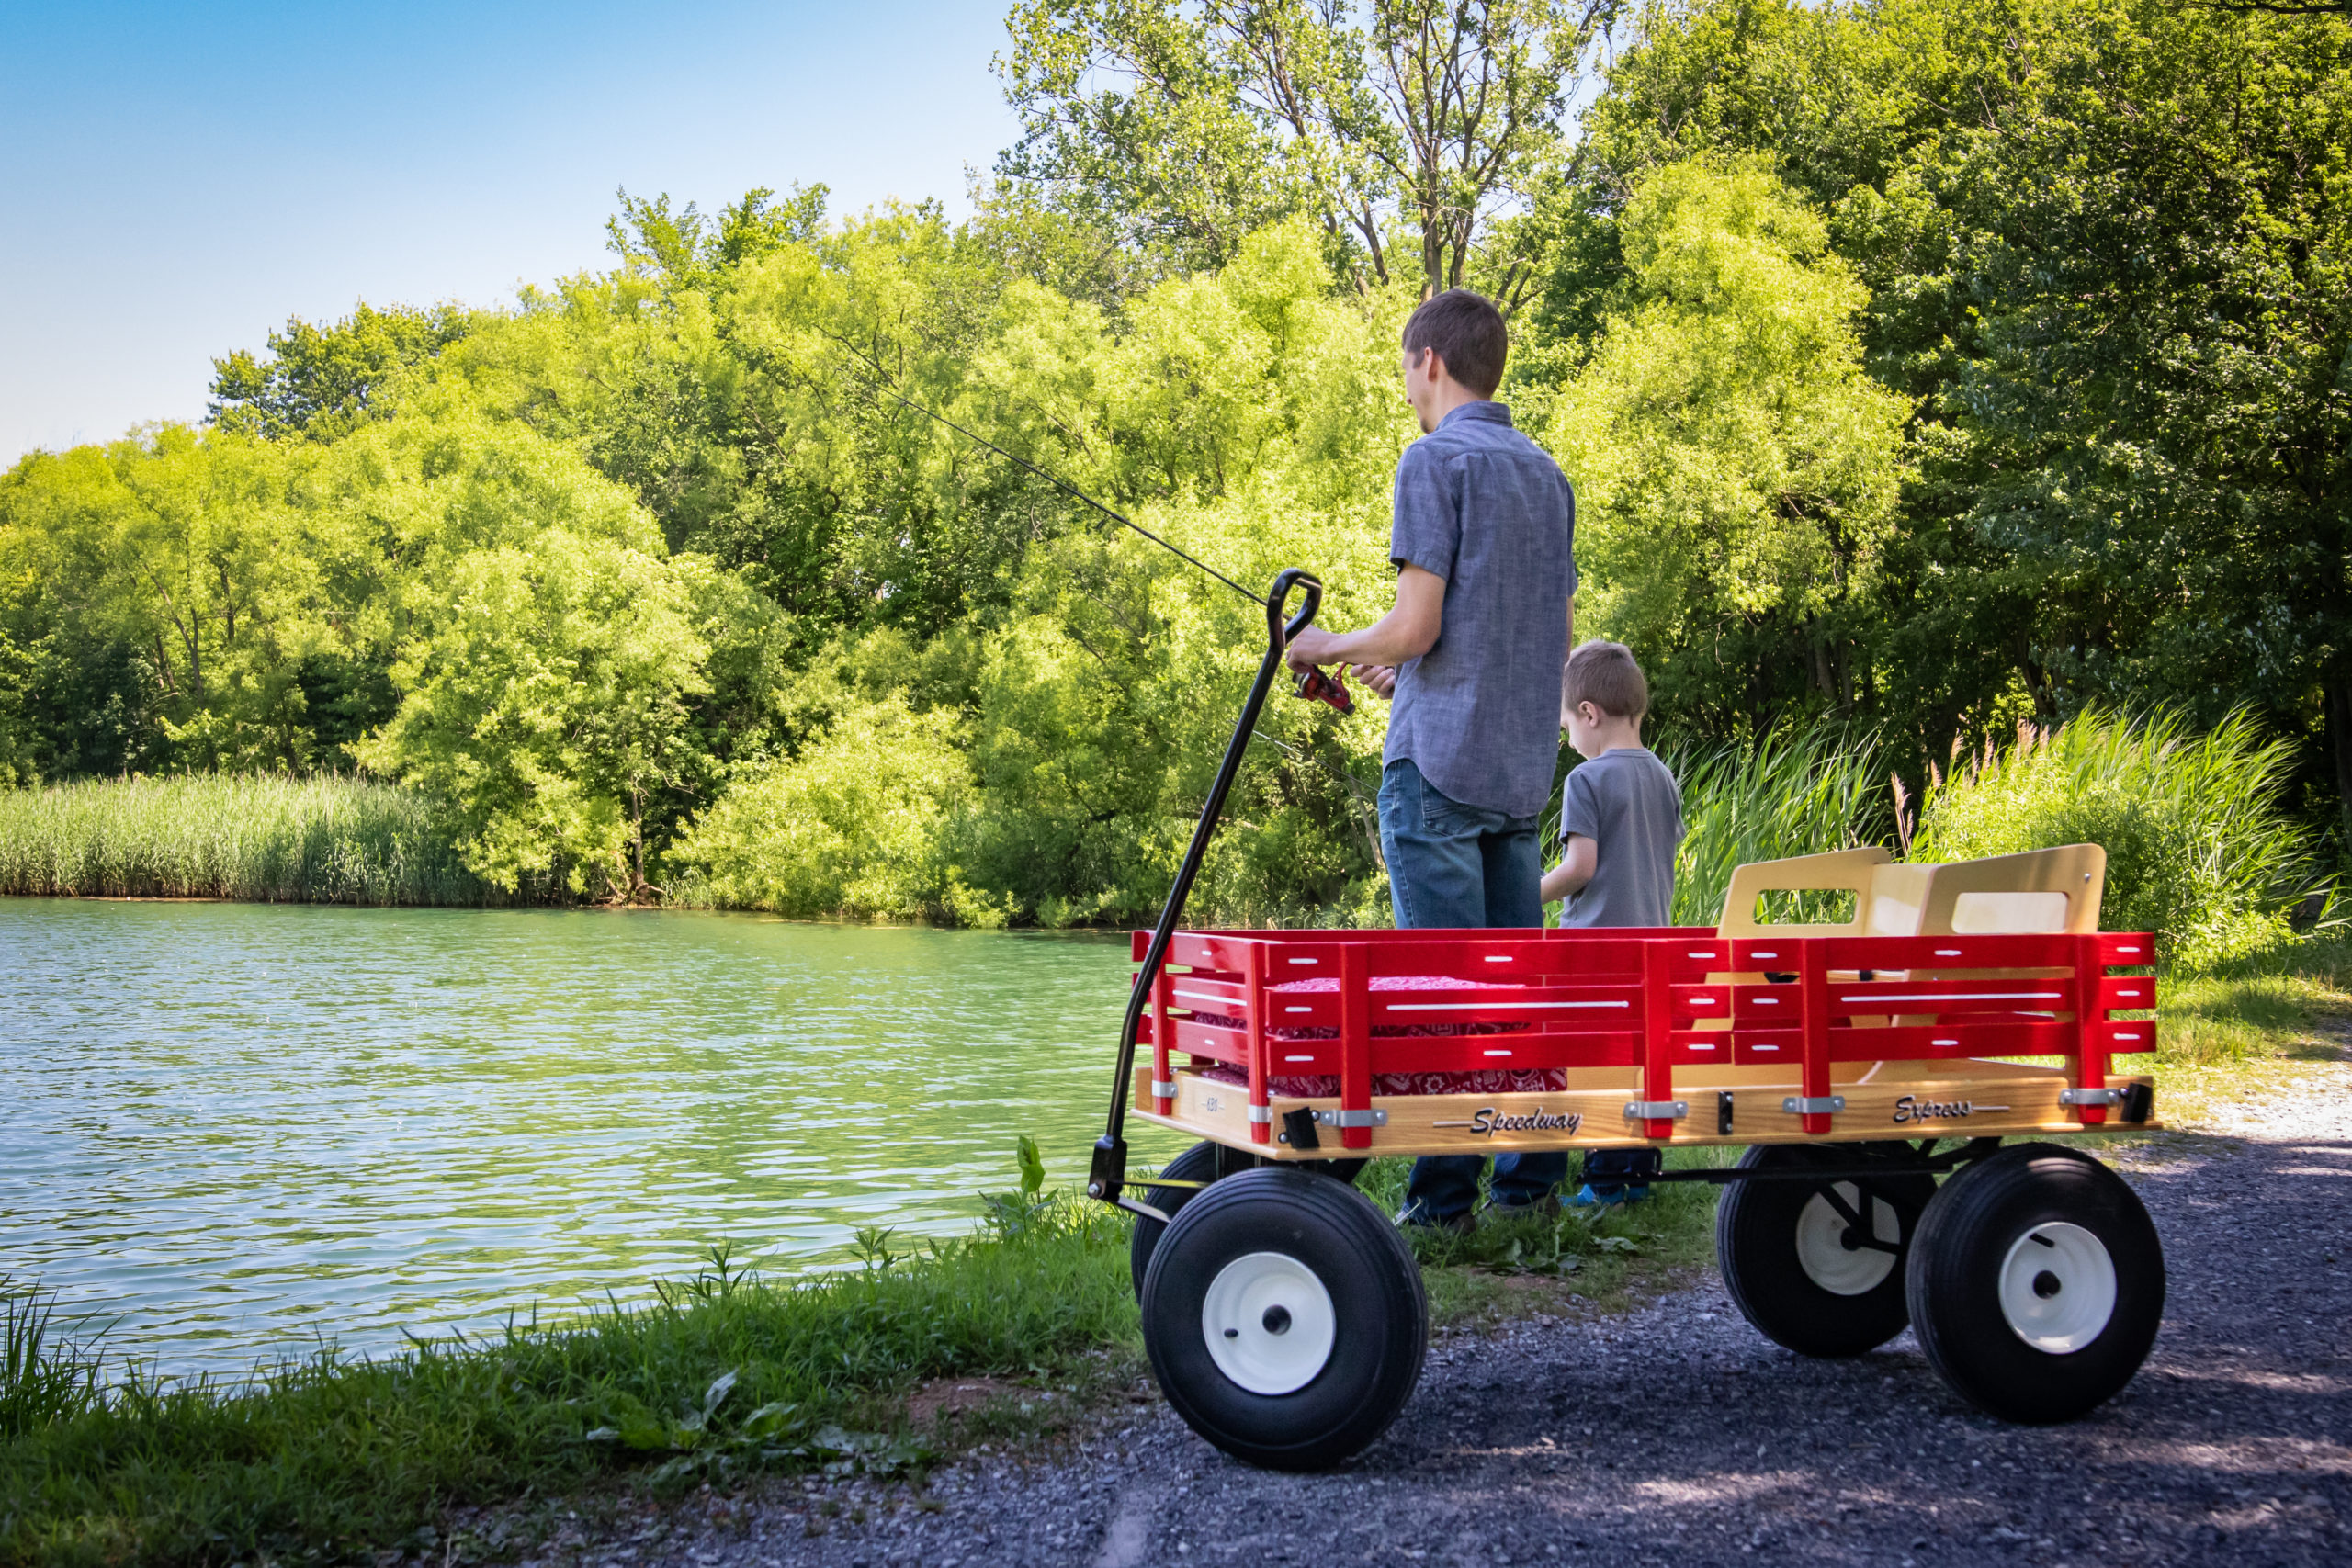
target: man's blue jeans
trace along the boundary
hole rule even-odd
[[[1396,925],[1401,929],[1541,926],[1541,852],[1536,820],[1456,802],[1430,786],[1409,758],[1387,765],[1377,799],[1381,838],[1389,873]],[[1476,1202],[1481,1156],[1423,1156],[1415,1163],[1408,1186],[1406,1212],[1417,1223],[1443,1224],[1467,1216]],[[1501,1207],[1518,1207],[1538,1201],[1566,1178],[1567,1166],[1565,1153],[1498,1156],[1491,1186],[1492,1200]]]

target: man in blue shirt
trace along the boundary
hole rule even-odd
[[[1404,328],[1405,390],[1426,435],[1404,453],[1396,480],[1391,557],[1398,570],[1395,609],[1369,628],[1343,635],[1308,628],[1289,646],[1295,669],[1343,663],[1394,705],[1378,800],[1382,841],[1399,928],[1541,927],[1542,852],[1536,830],[1556,763],[1575,590],[1573,491],[1553,459],[1512,426],[1509,407],[1493,400],[1508,350],[1507,327],[1489,300],[1454,289],[1422,303]],[[1408,1189],[1407,1218],[1420,1223],[1465,1225],[1476,1195],[1476,1156],[1420,1159]],[[1510,1208],[1541,1201],[1566,1173],[1565,1155],[1498,1159],[1493,1201]]]

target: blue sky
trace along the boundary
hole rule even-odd
[[[939,197],[964,213],[967,166],[985,169],[1015,129],[989,66],[1011,0],[863,0],[854,4],[474,4],[145,5],[0,0],[0,464],[29,449],[113,438],[141,420],[201,417],[211,356],[250,345],[291,315],[335,318],[357,301],[498,303],[517,286],[607,264],[603,230],[616,187],[716,207],[752,186],[826,182],[837,213],[898,198]]]

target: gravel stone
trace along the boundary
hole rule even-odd
[[[650,1551],[575,1548],[569,1563],[729,1568],[1060,1565],[1097,1568],[1221,1562],[1830,1564],[2345,1564],[2352,1556],[2352,1068],[2323,1062],[2279,1098],[2220,1112],[2217,1134],[2164,1134],[2113,1157],[2148,1202],[2166,1250],[2170,1285],[2165,1324],[2151,1360],[2123,1393],[2079,1423],[2039,1428],[2007,1426],[1968,1408],[1929,1370],[1910,1335],[1851,1362],[1811,1361],[1778,1348],[1747,1325],[1712,1278],[1626,1314],[1528,1320],[1495,1332],[1437,1337],[1417,1394],[1386,1437],[1339,1472],[1313,1476],[1265,1473],[1224,1458],[1156,1403],[1114,1416],[1053,1458],[1023,1463],[983,1453],[934,1473],[920,1508],[911,1491],[862,1483],[777,1491],[706,1529],[681,1517]]]

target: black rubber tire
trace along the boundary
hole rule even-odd
[[[1203,1140],[1161,1168],[1160,1177],[1183,1181],[1206,1183],[1217,1180],[1217,1144]],[[1131,1280],[1139,1302],[1142,1298],[1144,1284],[1152,1255],[1168,1226],[1147,1217],[1137,1215],[1132,1234],[1130,1250]],[[1172,1217],[1204,1188],[1152,1186],[1140,1194],[1141,1201]]]
[[[1172,1407],[1201,1437],[1239,1460],[1272,1470],[1311,1471],[1331,1467],[1358,1452],[1384,1433],[1417,1384],[1427,1347],[1429,1314],[1419,1267],[1390,1219],[1344,1182],[1301,1168],[1270,1166],[1233,1175],[1197,1193],[1168,1227],[1152,1257],[1141,1303],[1143,1333],[1154,1374]],[[1333,1333],[1328,1356],[1306,1383],[1285,1393],[1255,1393],[1227,1375],[1210,1348],[1204,1314],[1211,1286],[1235,1260],[1272,1252],[1305,1269],[1328,1295]]]
[[[1828,1271],[1807,1269],[1800,1234],[1819,1246],[1822,1220],[1838,1221],[1818,1183],[1792,1179],[1749,1179],[1730,1183],[1717,1213],[1717,1258],[1726,1290],[1748,1323],[1778,1344],[1809,1357],[1847,1358],[1865,1353],[1899,1335],[1908,1322],[1904,1254],[1936,1189],[1932,1176],[1869,1177],[1869,1169],[1883,1158],[1871,1145],[1752,1145],[1737,1163],[1745,1170],[1826,1165],[1855,1170],[1856,1180],[1844,1197],[1860,1213],[1862,1194],[1870,1195],[1873,1235],[1882,1241],[1892,1227],[1896,1253],[1871,1251],[1866,1256],[1888,1259],[1883,1276],[1855,1290],[1838,1289]],[[1851,1227],[1839,1225],[1842,1251],[1860,1261],[1867,1254],[1850,1243]],[[1808,1220],[1807,1210],[1818,1201],[1823,1213]],[[1894,1145],[1906,1157],[1915,1152],[1903,1145]]]
[[[1946,1182],[1922,1219],[1906,1269],[1906,1291],[1915,1328],[1928,1359],[1955,1392],[1987,1413],[2016,1423],[2044,1424],[2075,1419],[2105,1402],[2132,1380],[2151,1348],[2160,1325],[2166,1286],[2160,1240],[2143,1203],[2130,1186],[2105,1166],[2075,1150],[2050,1144],[2016,1145],[1967,1167]],[[2055,1222],[2079,1226],[2098,1239],[2114,1273],[2114,1303],[2102,1329],[2079,1348],[2061,1354],[2030,1344],[2010,1323],[2001,1302],[2000,1276],[2012,1248],[2037,1228]]]
[[[1176,1181],[1207,1183],[1218,1179],[1220,1145],[1203,1140],[1160,1169],[1159,1177]],[[1132,1286],[1140,1301],[1150,1258],[1167,1226],[1146,1216],[1137,1216],[1131,1236],[1130,1259]],[[1143,1190],[1140,1200],[1171,1217],[1203,1189],[1191,1186],[1150,1186]],[[1351,1183],[1367,1162],[1362,1159],[1296,1162],[1297,1167]],[[1227,1147],[1223,1152],[1223,1167],[1228,1174],[1255,1166],[1256,1157]]]

